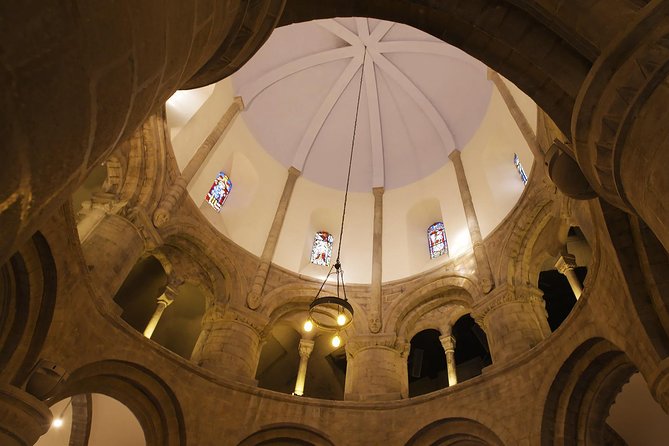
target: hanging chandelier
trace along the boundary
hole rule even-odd
[[[335,333],[331,341],[333,347],[339,347],[341,343],[340,333],[352,323],[354,315],[354,310],[347,298],[343,271],[340,259],[351,172],[361,95],[366,55],[366,46],[363,55],[361,75],[356,105],[346,184],[343,204],[341,224],[336,261],[321,285],[314,299],[309,306],[309,318],[304,325],[305,331],[310,331],[315,327],[322,330]],[[324,286],[333,274],[336,279],[336,294],[321,296]]]

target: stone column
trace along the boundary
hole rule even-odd
[[[161,318],[163,313],[168,306],[172,304],[177,294],[176,290],[172,288],[168,285],[165,291],[162,295],[158,297],[157,302],[156,308],[154,312],[143,333],[145,337],[150,339],[157,325]]]
[[[512,117],[516,123],[537,162],[544,165],[544,154],[540,147],[532,127],[524,114],[516,102],[509,88],[499,74],[488,68],[488,79],[491,80],[496,87],[505,103]]]
[[[197,354],[197,364],[223,376],[228,376],[233,379],[251,384],[256,385],[255,376],[260,355],[261,335],[268,321],[267,317],[244,308],[236,308],[230,307],[223,309],[214,304],[206,313],[201,338],[202,349]]]
[[[302,338],[299,343],[299,350],[300,360],[296,382],[295,387],[293,394],[299,396],[303,396],[304,390],[306,376],[308,361],[314,347],[314,341],[312,340]]]
[[[488,258],[487,252],[483,242],[479,225],[472,199],[468,183],[461,158],[460,150],[454,149],[449,156],[453,163],[464,209],[477,266],[478,275],[484,293],[489,293],[494,286],[494,281]]]
[[[182,198],[189,184],[195,176],[212,150],[226,131],[230,126],[234,119],[244,107],[244,105],[241,97],[235,97],[233,101],[214,128],[205,140],[199,147],[180,175],[171,186],[161,201],[153,216],[153,222],[156,227],[164,226],[169,220],[173,209]]]
[[[114,214],[106,214],[81,245],[83,255],[90,273],[94,280],[95,286],[102,297],[111,300],[145,250],[145,242],[141,232],[131,221],[124,217]]]
[[[408,385],[406,355],[406,346],[396,346],[395,335],[366,335],[349,339],[346,345],[347,363],[345,390],[344,400],[363,400],[380,401],[395,400],[408,397]]]
[[[383,227],[383,199],[384,187],[378,187],[372,189],[374,197],[374,212],[373,235],[372,269],[371,300],[371,309],[369,319],[369,328],[372,333],[378,333],[382,327],[382,307],[383,303],[382,288],[382,249]]]
[[[575,271],[576,266],[575,256],[570,254],[563,254],[558,259],[555,266],[558,271],[566,277],[577,300],[579,299],[583,291],[582,285]]]
[[[475,320],[483,329],[486,333],[494,365],[501,364],[508,361],[529,350],[551,334],[547,319],[547,315],[541,289],[528,286],[515,286],[506,284],[498,287],[486,297],[486,299],[477,306],[472,314]]]
[[[296,182],[301,172],[292,166],[288,171],[288,175],[284,187],[270,230],[268,234],[250,292],[247,297],[247,304],[251,309],[255,309],[260,306],[262,298],[262,294],[269,270],[275,251],[278,240],[285,218],[285,217]]]
[[[0,444],[4,446],[22,446],[35,444],[40,437],[48,431],[52,417],[50,410],[42,401],[16,387],[8,385],[0,385]]]
[[[452,335],[449,334],[442,336],[439,338],[444,349],[446,357],[448,379],[449,387],[457,384],[457,380],[456,365],[455,361],[454,352],[456,341]]]

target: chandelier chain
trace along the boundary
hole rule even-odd
[[[356,135],[357,126],[359,111],[362,86],[364,78],[365,64],[367,52],[366,45],[364,48],[363,58],[361,66],[361,74],[357,99],[352,138],[349,161],[346,184],[342,215],[342,219],[339,239],[338,243],[337,256],[335,266],[339,271],[338,265],[340,265],[340,255],[343,236],[346,211],[349,188],[350,182],[352,161],[353,157]]]

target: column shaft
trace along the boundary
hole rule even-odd
[[[395,347],[394,337],[378,335],[371,335],[367,336],[359,336],[348,341],[346,345],[347,355],[347,364],[345,390],[345,400],[373,400],[378,401],[402,399],[408,397],[408,382],[406,358],[403,351]]]
[[[310,355],[313,350],[314,346],[314,341],[306,339],[301,339],[299,345],[299,350],[300,360],[296,382],[295,386],[294,395],[303,396],[306,377],[308,362]]]
[[[382,306],[383,302],[382,289],[382,250],[383,228],[383,198],[384,188],[383,187],[373,188],[374,200],[373,244],[372,261],[371,309],[369,319],[369,328],[372,333],[378,333],[382,327]]]
[[[501,364],[514,358],[532,348],[550,335],[550,328],[547,321],[547,316],[541,290],[528,287],[516,287],[509,285],[504,285],[496,288],[487,299],[476,308],[473,314],[476,322],[485,330],[494,364]]]
[[[233,120],[243,108],[243,102],[241,97],[235,97],[233,101],[221,118],[202,144],[198,148],[194,155],[188,163],[181,174],[170,187],[162,199],[153,216],[153,222],[156,227],[162,227],[169,219],[172,211],[183,196],[188,186],[202,166],[210,153],[230,126]]]
[[[488,293],[494,286],[494,280],[490,266],[486,249],[483,243],[482,237],[478,221],[461,157],[460,150],[454,149],[449,156],[453,163],[464,209],[477,266],[478,274],[484,293]]]
[[[227,375],[234,379],[256,385],[255,376],[260,355],[261,333],[267,323],[267,318],[248,309],[234,308],[229,308],[222,311],[214,305],[205,315],[206,322],[201,338],[202,350],[196,354],[198,365],[222,375]]]
[[[247,297],[247,305],[254,310],[260,306],[262,294],[269,270],[276,248],[278,240],[285,218],[292,194],[297,180],[300,175],[300,171],[293,167],[288,170],[288,175],[284,187],[270,230],[268,234],[250,292]]]
[[[455,361],[454,352],[456,342],[454,337],[450,335],[446,335],[439,338],[444,349],[446,358],[448,379],[449,387],[457,384],[457,380],[456,365]]]
[[[578,301],[583,291],[582,285],[575,271],[576,266],[575,256],[568,254],[563,254],[558,260],[555,265],[558,271],[566,277],[575,296]]]
[[[145,337],[150,339],[157,325],[161,318],[163,313],[168,306],[173,302],[176,293],[168,287],[168,289],[157,299],[157,303],[155,311],[147,325],[143,333]]]

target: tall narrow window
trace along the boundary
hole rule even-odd
[[[324,231],[320,231],[315,234],[314,241],[312,247],[310,262],[314,264],[324,266],[329,266],[331,258],[333,242],[334,240],[332,235]]]
[[[219,172],[219,173],[205,198],[208,203],[219,213],[222,206],[230,193],[232,186],[232,184],[228,176],[223,172]]]
[[[428,236],[428,242],[430,257],[433,259],[440,256],[448,253],[448,247],[445,234],[445,230],[443,222],[436,222],[428,228],[427,234]]]
[[[521,179],[524,185],[526,185],[528,181],[528,179],[527,174],[526,174],[517,154],[515,152],[514,154],[514,163],[517,169]]]

